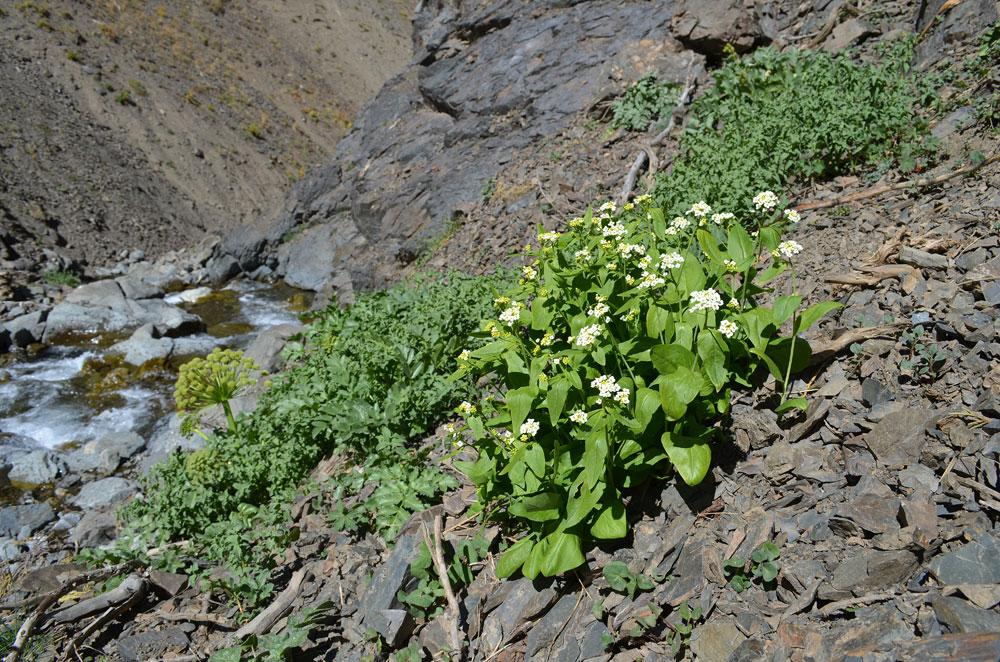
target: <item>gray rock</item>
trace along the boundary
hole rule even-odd
[[[173,573],[160,570],[150,570],[149,575],[150,581],[168,595],[172,597],[179,593],[188,587],[189,583],[189,577],[183,574]]]
[[[765,35],[758,16],[754,13],[752,6],[740,0],[681,0],[677,4],[675,13],[670,23],[671,34],[687,47],[697,52],[714,57],[721,56],[726,45],[731,44],[740,54],[749,51],[754,45],[770,41]]]
[[[91,511],[84,514],[69,536],[68,541],[81,547],[95,547],[104,545],[114,540],[118,526],[117,518],[111,513],[99,511]]]
[[[947,256],[934,254],[907,246],[902,246],[899,252],[899,261],[903,263],[912,265],[918,267],[932,269],[947,269],[949,262]]]
[[[880,463],[887,466],[912,464],[918,460],[924,444],[925,430],[937,418],[934,411],[915,408],[908,408],[886,415],[870,432],[866,438],[866,442]]]
[[[279,270],[284,272],[286,283],[296,288],[319,292],[324,288],[347,257],[361,250],[367,242],[363,236],[356,231],[334,231],[333,226],[324,225],[301,232],[293,240],[281,245],[278,251]]]
[[[231,255],[223,255],[213,258],[205,265],[209,280],[213,287],[219,287],[238,275],[242,270],[237,259]]]
[[[407,610],[399,609],[387,609],[379,611],[376,617],[372,619],[371,627],[382,636],[390,648],[394,649],[402,647],[412,634],[415,624],[413,618]]]
[[[695,628],[691,638],[691,650],[698,662],[726,662],[747,638],[738,627],[734,618],[722,617],[710,621]]]
[[[47,311],[37,311],[19,316],[5,323],[4,328],[7,332],[12,343],[19,347],[26,347],[32,343],[41,342],[44,335],[45,323],[48,313]]]
[[[281,324],[267,329],[256,337],[245,352],[245,356],[253,359],[263,371],[272,372],[277,368],[280,362],[280,353],[289,338],[305,329],[302,325],[290,324]]]
[[[170,453],[177,451],[194,451],[204,447],[206,442],[201,436],[196,434],[186,437],[180,433],[181,418],[175,414],[171,414],[166,417],[165,422],[151,438],[147,450],[140,464],[140,470],[145,472],[156,463],[166,460]]]
[[[127,299],[137,299],[158,298],[163,296],[164,292],[163,288],[143,280],[131,277],[120,277],[115,280]]]
[[[928,567],[941,584],[947,585],[976,584],[1000,584],[1000,539],[992,532],[985,532],[957,550],[933,558]]]
[[[69,297],[51,310],[46,321],[44,342],[50,342],[64,334],[84,334],[102,332],[116,332],[132,330],[146,324],[154,324],[160,336],[175,337],[203,331],[204,325],[200,318],[167,303],[161,299],[126,299],[118,282],[106,280],[80,287],[101,286],[92,288],[90,292],[73,300]]]
[[[186,648],[188,644],[188,637],[180,627],[171,627],[164,630],[149,630],[135,635],[119,638],[117,642],[117,649],[119,654],[124,662],[144,662],[145,660],[161,658],[172,648]]]
[[[127,340],[117,343],[108,349],[110,354],[124,354],[124,362],[134,366],[141,366],[150,361],[167,359],[172,354],[174,347],[174,341],[169,338],[160,338],[153,324],[145,324],[134,332]]]
[[[823,49],[831,53],[838,53],[846,48],[860,43],[871,36],[877,35],[878,31],[865,21],[857,18],[851,18],[837,25],[822,45]]]
[[[864,592],[882,588],[897,583],[903,582],[918,566],[916,555],[904,550],[897,551],[869,551],[846,558],[834,572],[830,587],[835,591],[850,592],[860,596]],[[823,585],[820,589],[821,599],[827,599]]]
[[[66,458],[72,471],[96,471],[100,474],[105,475],[110,474],[118,468],[123,460],[130,458],[133,454],[145,447],[146,443],[142,437],[133,432],[125,432],[111,435],[89,442]]]
[[[74,505],[84,510],[98,509],[120,501],[137,491],[137,488],[133,482],[119,477],[110,477],[86,484],[72,501]]]
[[[29,485],[36,485],[49,484],[59,477],[66,474],[68,470],[65,460],[61,454],[52,451],[42,450],[34,450],[14,457],[11,461],[11,468],[8,474],[8,478],[11,482]]]
[[[29,536],[56,518],[54,512],[49,503],[40,503],[18,506],[11,506],[0,509],[0,535],[8,537],[18,536],[21,531],[27,528]]]
[[[419,554],[421,539],[414,535],[404,535],[397,540],[390,556],[383,564],[376,568],[371,581],[360,598],[354,620],[362,629],[372,627],[375,622],[382,618],[381,612],[398,606],[397,593],[403,588],[410,577],[410,564]]]
[[[537,616],[549,606],[558,595],[550,588],[537,588],[531,580],[522,577],[516,580],[503,582],[489,598],[484,608],[488,613],[483,623],[480,635],[480,650],[494,651],[506,644],[523,625],[529,619]]]
[[[126,296],[116,280],[104,279],[81,285],[68,293],[62,302],[66,304],[75,304],[88,307],[111,308],[119,308],[125,304]]]
[[[53,525],[52,530],[57,531],[70,530],[81,522],[82,514],[73,512],[74,513],[64,513],[59,516],[59,520]]]
[[[13,343],[10,332],[4,328],[0,328],[0,354],[7,352]]]
[[[1000,632],[1000,615],[994,611],[981,609],[972,605],[960,598],[949,596],[939,596],[930,600],[938,621],[948,632],[955,633],[984,632]]]
[[[581,642],[580,629],[588,621],[604,628],[603,624],[596,623],[592,614],[593,602],[588,596],[581,600],[575,591],[562,596],[550,610],[536,623],[529,629],[526,639],[526,647],[525,662],[541,662],[546,659],[564,662],[575,662],[581,658]]]

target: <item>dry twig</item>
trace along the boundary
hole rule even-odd
[[[823,27],[814,37],[803,46],[803,48],[810,49],[818,47],[830,34],[836,25],[841,13],[845,11],[855,16],[860,13],[856,7],[846,0],[839,4],[832,10]]]
[[[127,587],[124,601],[120,604],[109,606],[106,611],[75,636],[65,649],[63,655],[63,659],[69,659],[71,654],[77,654],[78,647],[103,625],[128,611],[146,595],[148,588],[148,582],[136,575],[132,575],[121,584],[119,588]]]
[[[433,526],[434,538],[432,542],[426,526],[422,527],[422,534],[441,582],[449,608],[447,623],[452,649],[451,656],[452,662],[460,662],[463,656],[463,649],[458,627],[460,613],[459,606],[448,576],[448,567],[444,560],[442,545],[443,518],[440,514],[434,517]]]

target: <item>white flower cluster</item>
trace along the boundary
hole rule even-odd
[[[550,231],[538,235],[538,240],[543,243],[553,243],[561,236],[559,232]]]
[[[600,301],[587,311],[588,316],[598,318],[606,317],[606,316],[610,309],[608,305],[602,301]]]
[[[708,310],[717,311],[722,305],[722,300],[719,294],[713,288],[708,290],[696,291],[692,292],[690,298],[691,302],[690,312],[694,312],[702,310]]]
[[[458,358],[460,360],[465,361],[469,360],[470,356],[470,352],[468,349],[464,349],[459,353]]]
[[[585,424],[588,419],[587,413],[581,410],[577,410],[572,413],[569,417],[572,422],[579,424]]]
[[[569,227],[574,228],[582,226],[585,222],[584,218],[580,217],[575,217],[568,222]]]
[[[675,217],[671,223],[671,227],[678,231],[682,231],[690,226],[690,221],[683,217]]]
[[[665,284],[665,279],[657,274],[653,272],[644,271],[638,286],[639,289],[644,289],[662,286]]]
[[[720,225],[735,218],[734,214],[729,212],[719,212],[721,213],[716,213],[711,216],[712,221]]]
[[[711,208],[704,200],[696,203],[686,212],[693,215],[698,218],[704,217],[711,213]]]
[[[660,269],[665,270],[672,269],[680,267],[684,261],[683,257],[677,252],[672,253],[661,256],[660,265]]]
[[[591,254],[589,250],[585,248],[575,251],[575,259],[580,261],[589,262],[591,258]]]
[[[767,190],[759,193],[753,198],[753,202],[755,209],[759,211],[762,210],[768,212],[772,211],[777,205],[779,201],[777,196],[771,191]]]
[[[778,249],[779,252],[782,257],[787,260],[799,254],[804,248],[797,242],[793,240],[787,240],[779,244]]]
[[[592,345],[596,340],[602,331],[602,327],[599,323],[584,327],[580,332],[576,340],[576,344],[581,347],[587,347]]]
[[[604,237],[612,237],[619,239],[626,234],[626,230],[624,226],[621,222],[614,222],[602,228],[602,233]]]
[[[506,429],[502,429],[497,433],[500,439],[505,442],[509,441],[513,436],[511,430]]]
[[[787,220],[797,225],[800,222],[801,218],[797,211],[793,209],[790,209],[785,211],[784,215]]]
[[[729,320],[723,320],[719,326],[719,330],[722,334],[728,338],[732,338],[738,330],[738,326],[734,323]]]
[[[617,251],[620,256],[625,259],[629,259],[634,255],[644,255],[646,250],[644,245],[639,244],[622,244],[618,246]]]
[[[545,333],[539,342],[539,345],[546,347],[551,346],[554,340],[554,336],[550,333]]]
[[[643,194],[635,197],[635,202],[642,204],[647,203],[651,201],[651,196],[648,194]]]
[[[522,268],[522,275],[525,280],[533,280],[538,276],[537,271],[533,266],[527,265]]]
[[[520,315],[520,311],[523,306],[520,302],[515,302],[502,312],[499,317],[500,321],[510,327],[514,325],[519,319]]]
[[[621,390],[614,377],[607,375],[602,375],[592,380],[591,387],[598,389],[600,398],[612,397],[612,396]]]
[[[533,437],[538,433],[540,426],[538,422],[531,418],[529,418],[520,426],[520,433],[523,435],[527,435]]]
[[[738,300],[734,298],[731,298],[729,302],[727,303],[727,307],[735,310],[739,310],[740,309],[740,305]]]
[[[599,211],[604,212],[615,212],[615,203],[612,201],[607,201],[599,207]]]
[[[734,273],[738,271],[736,262],[730,259],[723,260],[727,272]]]
[[[476,407],[466,400],[460,403],[457,409],[460,414],[467,415],[472,414],[476,412]]]

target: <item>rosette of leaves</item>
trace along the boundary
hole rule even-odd
[[[261,373],[259,366],[252,358],[245,357],[242,351],[217,348],[206,357],[193,359],[180,367],[174,393],[177,410],[183,414],[182,432],[188,434],[200,425],[200,411],[215,405],[222,405],[230,432],[238,432],[238,426],[228,401],[247,392],[257,382],[254,373]]]
[[[478,487],[478,508],[490,515],[508,513],[527,534],[505,551],[496,568],[500,578],[521,570],[526,577],[558,575],[584,563],[583,542],[622,538],[629,532],[623,495],[648,480],[675,475],[691,486],[699,483],[711,467],[712,443],[722,436],[721,424],[729,409],[732,389],[754,385],[769,374],[781,385],[808,363],[809,345],[797,336],[838,304],[826,301],[800,311],[802,296],[778,296],[770,308],[756,302],[769,281],[790,267],[778,250],[785,222],[780,210],[745,218],[667,223],[661,210],[643,202],[616,216],[606,212],[572,220],[566,234],[541,234],[542,246],[529,253],[536,261],[521,284],[497,298],[498,318],[485,324],[493,342],[471,352],[461,371],[492,380],[495,397],[486,399],[467,420],[479,458],[454,464]],[[805,406],[804,399],[782,402],[782,409]],[[696,300],[720,301],[722,306],[698,307]],[[757,225],[756,238],[744,230],[744,224]],[[780,330],[786,322],[791,334],[782,337]],[[599,384],[614,386],[601,394]]]

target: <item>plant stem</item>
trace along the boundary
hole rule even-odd
[[[783,386],[781,402],[784,403],[786,400],[789,388],[790,375],[793,361],[797,334],[795,331],[797,318],[797,314],[793,314],[792,318],[793,328],[793,332],[789,354],[788,364],[786,370]],[[792,278],[792,295],[794,296],[797,290],[794,266],[791,262],[789,262]]]
[[[229,431],[234,433],[238,433],[238,428],[228,400],[225,400],[221,403],[224,410],[226,417]]]

